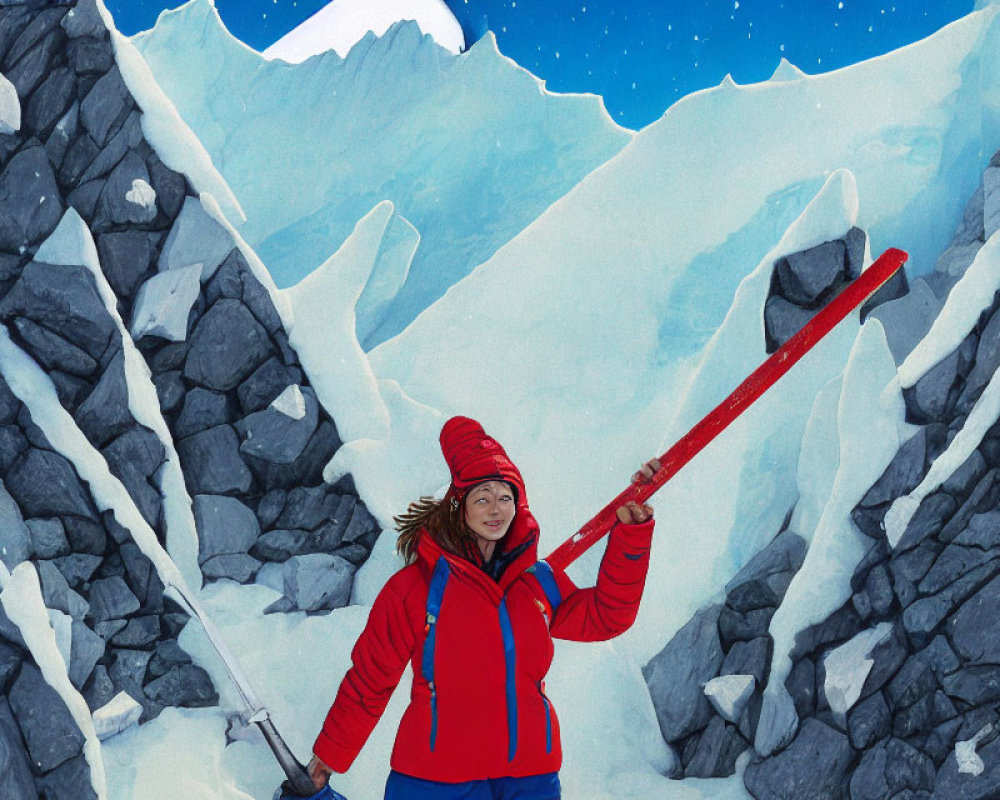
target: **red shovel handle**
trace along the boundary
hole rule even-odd
[[[789,370],[805,354],[851,312],[871,296],[899,270],[909,256],[904,251],[890,248],[745,379],[731,394],[700,421],[659,458],[661,466],[650,482],[631,484],[545,559],[551,567],[564,569],[606,534],[614,524],[616,510],[628,501],[642,503],[649,498]]]

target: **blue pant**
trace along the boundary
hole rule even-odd
[[[386,784],[384,800],[559,800],[561,793],[559,778],[556,772],[540,775],[517,778],[510,777],[455,783],[445,783],[415,778],[392,770]]]

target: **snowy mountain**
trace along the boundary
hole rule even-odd
[[[886,246],[909,250],[908,274],[841,325],[655,497],[659,526],[640,618],[626,635],[603,645],[559,643],[548,687],[563,723],[565,795],[576,798],[989,798],[997,795],[997,510],[1000,505],[998,187],[997,5],[987,6],[919,44],[829,75],[808,76],[783,63],[770,82],[742,88],[731,81],[683,100],[634,138],[610,124],[595,98],[552,97],[487,41],[456,58],[405,24],[361,41],[343,61],[332,52],[295,65],[268,62],[228,37],[207,0],[190,3],[133,46],[97,1],[0,6],[0,224],[0,757],[0,795],[159,800],[270,797],[278,770],[248,717],[261,699],[297,754],[306,756],[376,593],[397,566],[389,520],[416,497],[441,491],[447,479],[436,437],[447,414],[473,414],[504,443],[529,483],[546,553],[618,490],[640,461],[668,446]],[[378,799],[409,684],[405,678],[364,752],[335,786],[354,800]],[[287,261],[318,267],[286,290],[274,286],[268,248],[280,238]],[[599,552],[573,566],[581,584],[592,579]],[[429,97],[405,90],[399,75],[431,82]],[[496,142],[524,145],[515,158],[496,155]],[[227,672],[213,641],[234,653]],[[394,140],[386,121],[406,121]]]
[[[456,54],[466,48],[460,24],[442,0],[421,0],[402,3],[397,0],[336,0],[331,2],[265,50],[263,55],[268,58],[276,58],[292,63],[299,63],[310,57],[332,49],[343,58],[369,31],[379,38],[397,21],[415,21],[423,34],[429,35],[441,46]]]
[[[382,201],[392,201],[400,218],[393,227],[416,229],[399,266],[403,270],[378,312],[359,317],[359,337],[366,348],[398,332],[451,285],[489,257],[582,178],[624,147],[632,135],[612,122],[598,97],[548,94],[542,82],[500,54],[491,35],[458,56],[449,53],[412,23],[395,24],[382,38],[365,37],[343,58],[331,51],[294,65],[268,60],[229,35],[210,0],[192,0],[178,10],[163,14],[154,29],[134,38],[159,83],[205,146],[248,214],[240,233],[260,254],[280,287],[292,286],[333,255],[361,218]]]

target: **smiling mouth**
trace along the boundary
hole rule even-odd
[[[497,528],[501,527],[502,523],[501,521],[497,521],[495,522],[486,522],[485,524],[490,527],[493,528]]]

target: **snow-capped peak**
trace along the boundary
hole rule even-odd
[[[443,0],[350,0],[334,0],[265,50],[263,56],[298,64],[311,56],[333,49],[343,58],[370,31],[381,37],[394,23],[406,20],[415,21],[423,33],[431,35],[438,44],[456,54],[465,49],[465,41],[460,25]]]

